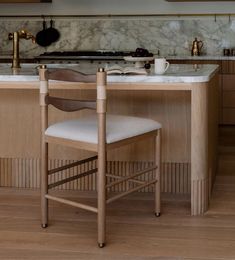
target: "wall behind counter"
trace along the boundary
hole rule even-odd
[[[195,37],[204,42],[203,53],[209,55],[221,55],[223,48],[235,48],[235,16],[229,20],[227,16],[219,17],[215,21],[213,16],[177,17],[139,17],[135,17],[112,17],[106,18],[102,17],[78,18],[55,18],[55,27],[59,29],[61,33],[61,37],[59,41],[46,48],[41,47],[36,44],[32,44],[31,40],[20,40],[20,51],[22,56],[27,57],[31,57],[47,51],[80,50],[96,50],[100,49],[111,50],[134,50],[138,47],[147,48],[156,54],[159,49],[161,55],[170,55],[175,52],[178,55],[189,55],[192,43]],[[12,42],[8,40],[8,33],[24,28],[35,34],[42,29],[42,20],[39,18],[0,18],[0,56],[5,53],[12,51]]]

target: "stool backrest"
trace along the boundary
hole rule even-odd
[[[48,126],[48,105],[52,105],[58,109],[68,112],[77,111],[83,109],[96,109],[98,116],[98,124],[99,132],[102,132],[103,139],[106,135],[106,96],[106,89],[107,75],[103,68],[99,68],[97,74],[85,74],[78,71],[73,70],[69,69],[47,69],[46,65],[41,65],[39,69],[40,87],[40,96],[41,118],[41,126],[43,132]],[[49,81],[51,80],[68,82],[87,83],[96,83],[97,91],[97,100],[78,100],[56,97],[49,95]]]
[[[44,106],[50,104],[61,110],[69,112],[70,111],[75,111],[87,108],[96,109],[96,100],[75,100],[53,97],[49,95],[49,86],[48,81],[50,80],[70,82],[87,83],[97,83],[97,99],[102,100],[106,99],[106,74],[103,69],[98,69],[97,75],[93,74],[85,74],[78,71],[73,70],[69,69],[47,69],[45,65],[41,65],[39,69],[40,82],[41,106],[45,102]]]

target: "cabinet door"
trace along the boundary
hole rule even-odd
[[[233,108],[224,108],[223,110],[223,114],[222,116],[223,120],[223,124],[228,125],[235,125],[235,109]]]
[[[223,88],[222,95],[222,100],[223,98],[222,105],[223,109],[222,116],[222,120],[223,124],[230,124],[234,125],[235,123],[235,74],[223,74],[222,77],[222,90]]]
[[[221,73],[221,61],[217,60],[174,60],[166,59],[172,64],[214,64],[219,65],[219,73]]]
[[[222,67],[221,65],[222,69],[222,74],[235,74],[235,61],[229,60],[223,60],[222,63]]]
[[[222,77],[222,85],[223,85],[222,87],[223,91],[235,91],[235,74],[223,74]]]

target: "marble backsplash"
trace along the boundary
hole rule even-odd
[[[190,55],[191,45],[195,37],[204,42],[203,54],[210,55],[222,55],[223,48],[235,48],[235,22],[234,18],[220,17],[215,20],[213,16],[203,17],[185,17],[179,18],[175,17],[121,17],[101,18],[97,17],[85,18],[55,18],[55,27],[61,32],[61,37],[59,41],[46,48],[34,44],[29,40],[20,40],[20,47],[21,56],[30,57],[40,54],[46,51],[81,50],[134,50],[138,47],[146,48],[154,53],[160,51],[160,55]],[[24,28],[36,35],[42,28],[42,20],[34,18],[25,20],[21,19],[5,18],[0,19],[0,55],[8,53],[12,51],[12,42],[8,40],[8,33]]]

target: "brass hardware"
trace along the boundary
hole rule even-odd
[[[25,30],[22,29],[22,30],[11,33],[9,33],[8,38],[9,40],[13,40],[13,55],[12,64],[12,68],[20,68],[19,48],[19,41],[20,39],[24,39],[28,40],[31,39],[34,44],[35,42],[35,37],[30,33]]]
[[[193,40],[191,55],[194,56],[200,56],[202,47],[203,47],[203,43],[202,41],[198,41],[196,37],[194,41]]]
[[[41,65],[37,67],[41,68],[39,69],[47,69],[47,65]]]

